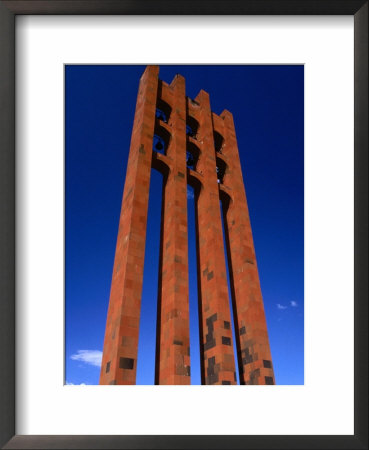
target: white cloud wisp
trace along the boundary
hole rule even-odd
[[[282,305],[278,303],[277,306],[277,307],[279,310],[283,310],[287,309],[287,306]]]
[[[76,354],[71,355],[71,360],[81,361],[87,364],[97,367],[101,367],[102,353],[101,351],[97,350],[78,350]]]

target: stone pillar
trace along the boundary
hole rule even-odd
[[[188,268],[187,215],[187,183],[186,160],[186,113],[185,80],[182,76],[177,75],[169,87],[172,91],[172,110],[169,122],[171,137],[166,159],[170,168],[164,188],[162,211],[161,263],[158,302],[159,300],[158,337],[160,343],[157,347],[156,362],[156,384],[177,385],[190,384],[190,360]]]
[[[202,384],[236,384],[234,354],[232,341],[231,322],[224,249],[219,194],[216,169],[216,162],[213,135],[212,119],[210,107],[209,95],[205,91],[201,91],[195,100],[199,105],[199,131],[197,136],[201,152],[197,170],[202,174],[203,182],[196,203],[198,247],[198,274],[199,282],[200,320],[202,328],[201,336],[202,376]]]
[[[223,158],[228,166],[225,183],[229,187],[230,201],[228,206],[224,204],[224,223],[228,247],[229,265],[234,305],[234,316],[236,324],[236,336],[241,384],[275,384],[265,316],[251,227],[241,167],[232,113],[225,111],[220,115],[224,122],[223,134],[224,142],[222,150]]]
[[[146,227],[151,168],[153,135],[154,131],[158,78],[158,66],[148,66],[140,80],[125,183],[119,226],[106,327],[100,378],[100,384],[135,384],[136,376],[138,339],[145,249]]]

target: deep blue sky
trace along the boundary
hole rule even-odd
[[[212,110],[219,115],[226,108],[233,112],[252,226],[276,380],[277,384],[304,384],[304,140],[304,66],[165,66],[160,67],[160,78],[169,83],[177,72],[186,77],[186,94],[193,99],[202,88],[209,93]],[[65,194],[66,216],[65,228],[66,258],[65,274],[66,278],[66,382],[76,384],[98,384],[99,374],[98,359],[102,348],[121,203],[139,79],[145,66],[114,65],[108,66],[73,65],[65,67],[65,167],[66,187]],[[161,192],[162,176],[153,170],[151,180],[146,251],[137,373],[137,384],[154,384],[154,362]],[[198,322],[197,312],[194,217],[194,201],[188,191],[190,308],[191,330],[191,367],[193,384],[200,384]]]

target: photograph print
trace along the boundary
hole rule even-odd
[[[65,385],[304,385],[304,65],[65,65]]]

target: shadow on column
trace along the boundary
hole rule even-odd
[[[234,354],[237,355],[237,361],[238,371],[236,371],[237,383],[241,385],[240,381],[242,378],[243,365],[242,364],[240,346],[238,325],[237,310],[235,302],[235,297],[232,264],[230,254],[230,249],[229,236],[226,216],[231,199],[224,191],[220,191],[220,198],[221,212],[223,231],[223,237],[225,250],[226,262],[227,275],[228,289],[231,296],[230,303],[230,307],[232,323],[232,333],[234,349]]]

